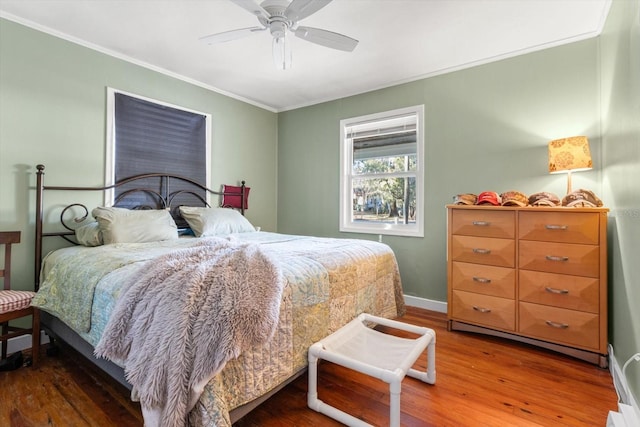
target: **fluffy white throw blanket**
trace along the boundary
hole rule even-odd
[[[147,263],[126,288],[117,303],[95,352],[99,356],[124,363],[126,378],[133,385],[132,396],[141,402],[146,425],[156,425],[169,427],[186,425],[189,412],[195,404],[206,382],[223,368],[227,361],[238,356],[242,350],[269,341],[277,325],[284,280],[279,270],[256,244],[234,243],[224,239],[212,238],[203,240],[201,245],[165,255]]]

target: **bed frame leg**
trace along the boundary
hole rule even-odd
[[[53,336],[48,335],[49,337],[49,343],[46,350],[46,355],[50,357],[54,357],[58,356],[60,352],[60,348],[55,339]]]

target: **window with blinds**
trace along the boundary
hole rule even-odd
[[[151,173],[163,173],[181,176],[206,186],[209,182],[210,125],[211,119],[210,115],[194,111],[111,89],[108,94],[109,113],[107,163],[107,185],[135,175]],[[173,180],[169,182],[150,177],[147,182],[121,186],[106,196],[107,202],[111,203],[124,193],[143,186],[150,188],[164,197],[182,190],[194,191],[193,187],[179,181]],[[158,197],[151,192],[145,193],[135,192],[118,205],[125,207],[142,206],[157,206]],[[173,207],[183,204],[195,205],[194,197],[186,193],[177,195],[172,202]],[[196,192],[203,200],[207,200],[207,193],[199,188]]]
[[[414,236],[423,236],[422,188],[423,182],[423,106],[416,106],[397,110],[344,120],[340,121],[341,131],[341,208],[340,231],[354,232]]]

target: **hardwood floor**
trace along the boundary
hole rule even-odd
[[[411,307],[401,320],[435,329],[437,338],[436,351],[436,385],[428,385],[407,376],[403,382],[401,405],[401,424],[407,426],[605,426],[608,410],[616,410],[617,398],[609,371],[575,359],[526,345],[481,335],[447,331],[445,315]],[[64,350],[59,356],[51,357],[43,355],[37,368],[23,368],[8,372],[0,372],[0,426],[141,426],[143,422],[138,404],[130,402],[128,391],[104,376],[71,350]],[[388,425],[388,384],[324,361],[319,366],[319,398],[374,425]],[[306,407],[306,375],[297,379],[280,392],[237,423],[236,427],[263,426],[337,426],[341,424]],[[416,364],[418,368],[425,369],[426,361],[422,355]]]

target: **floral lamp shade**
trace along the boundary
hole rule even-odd
[[[587,170],[592,169],[592,162],[588,140],[586,136],[575,136],[551,141],[548,146],[549,162],[549,173],[557,173],[571,171]]]
[[[568,173],[568,180],[567,193],[571,193],[571,172],[589,170],[593,167],[588,140],[586,136],[576,136],[572,137],[554,140],[549,143],[548,147],[549,173],[560,173],[564,172]]]

